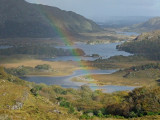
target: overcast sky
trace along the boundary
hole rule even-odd
[[[100,18],[104,19],[105,17],[112,16],[160,16],[160,0],[27,0],[27,1],[35,3],[43,4],[47,5],[54,6],[58,7],[64,10],[73,11],[82,15],[88,18]]]

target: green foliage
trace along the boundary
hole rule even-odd
[[[38,96],[39,95],[39,91],[42,90],[42,86],[41,85],[37,85],[35,86],[30,90],[33,95]]]
[[[59,86],[52,86],[52,87],[55,92],[55,93],[59,94],[66,95],[67,93],[66,89],[63,88]]]
[[[158,112],[147,112],[147,115],[160,115],[160,111]]]
[[[6,72],[15,76],[22,77],[26,75],[30,72],[33,72],[34,69],[31,67],[19,66],[21,67],[15,68],[9,68],[5,69]]]
[[[105,115],[105,118],[113,118],[120,119],[124,119],[125,117],[117,115],[113,115],[109,114],[110,115]]]
[[[47,64],[42,64],[44,65],[39,65],[35,66],[35,69],[42,70],[47,70],[51,69],[51,66]]]
[[[94,117],[95,116],[91,116],[84,114],[81,116],[80,115],[80,119],[93,119]]]
[[[143,88],[138,88],[129,93],[129,95],[125,97],[125,99],[122,103],[114,105],[108,106],[107,111],[112,114],[117,115],[119,115],[127,117],[134,117],[147,115],[152,114],[156,114],[160,112],[160,94],[160,87],[154,88],[149,88],[141,87]]]
[[[69,102],[64,99],[59,97],[58,99],[60,102],[60,106],[63,107],[68,108],[69,112],[68,110],[69,113],[74,113],[75,111],[75,109],[73,105]]]
[[[4,68],[0,66],[0,79],[4,79],[17,84],[20,85],[25,85],[26,83],[26,82],[20,79],[19,78],[9,74],[7,74]]]
[[[8,76],[6,72],[5,72],[3,67],[0,66],[0,78],[2,79],[3,78],[7,78]]]
[[[97,116],[101,118],[105,116],[100,112],[99,111]]]
[[[154,38],[154,34],[152,35],[151,35],[146,38],[145,37],[141,40],[135,40],[130,42],[126,42],[121,45],[120,45],[116,47],[120,50],[123,50],[127,52],[133,53],[137,55],[140,55],[145,56],[151,59],[158,60],[160,60],[160,39],[158,38],[151,40],[153,39],[147,39],[153,36]]]
[[[139,88],[136,89],[131,92],[128,93],[118,92],[110,94],[104,93],[100,91],[96,90],[97,91],[92,91],[89,87],[85,85],[78,89],[79,90],[73,89],[68,89],[53,85],[49,86],[48,86],[44,84],[37,84],[26,82],[26,83],[23,81],[5,73],[4,69],[0,67],[0,75],[1,79],[9,80],[8,84],[11,83],[16,85],[19,84],[19,87],[25,87],[25,92],[28,88],[28,92],[30,90],[29,94],[33,94],[31,96],[38,100],[42,97],[44,102],[40,103],[34,102],[39,106],[43,106],[44,103],[48,103],[47,104],[51,103],[59,106],[68,111],[68,114],[71,114],[77,116],[77,118],[84,119],[91,119],[94,117],[105,118],[109,118],[122,119],[125,117],[130,118],[141,117],[147,115],[160,115],[160,87],[150,88],[145,87]],[[40,111],[41,107],[40,108],[36,107],[31,113],[34,111],[34,114],[36,114]],[[45,110],[54,110],[53,109],[45,108]],[[17,89],[16,90],[22,93],[23,95],[23,90],[22,92]],[[79,113],[83,113],[81,117]],[[32,109],[29,107],[25,108],[28,110],[29,108]],[[22,81],[22,85],[20,81]]]
[[[134,118],[132,117],[137,117],[137,114],[133,111],[129,113],[129,117]]]
[[[36,68],[25,66],[20,66],[16,68],[5,68],[5,71],[9,74],[20,77],[23,77],[29,74],[32,74],[32,72],[38,72],[36,73],[45,71],[49,72],[53,70],[52,69],[50,65],[46,64],[41,64],[43,65],[38,65],[34,67]]]
[[[64,100],[60,102],[60,106],[67,108],[68,108],[72,105],[70,103]]]

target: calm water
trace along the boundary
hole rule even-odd
[[[71,81],[71,79],[75,77],[80,76],[91,74],[110,74],[116,71],[117,70],[86,70],[88,71],[84,70],[79,70],[75,71],[72,75],[60,77],[45,77],[35,76],[31,76],[23,78],[21,78],[27,81],[38,83],[44,83],[48,85],[59,85],[65,88],[76,88],[76,89],[80,87],[80,86],[85,84],[87,83],[77,82]],[[108,93],[112,92],[119,91],[129,90],[132,90],[136,87],[120,86],[107,85],[105,86],[98,86],[95,84],[87,84],[92,90],[101,89],[103,89],[104,92],[110,92]]]
[[[83,85],[87,83],[77,82],[71,81],[72,78],[79,76],[87,75],[92,74],[110,74],[116,71],[117,70],[86,70],[76,70],[72,75],[60,77],[48,77],[32,76],[24,78],[23,79],[31,82],[40,83],[44,83],[48,85],[59,85],[65,88],[78,88],[82,85]],[[74,48],[79,48],[81,49],[89,56],[93,54],[97,54],[101,57],[104,58],[108,58],[112,56],[119,55],[127,56],[132,55],[126,52],[116,50],[116,46],[120,44],[120,43],[101,44],[91,45],[83,43],[76,43],[75,45],[71,47],[67,46],[59,46],[55,48],[71,49]],[[95,84],[87,84],[93,90],[99,89],[103,89],[104,92],[111,92],[128,90],[132,90],[136,87],[120,86],[109,85],[105,86],[98,86]],[[45,59],[43,60],[52,61],[75,61],[88,60],[92,61],[98,59],[98,58],[91,57],[87,57],[69,56],[60,56],[60,57]]]
[[[132,54],[122,51],[118,51],[116,48],[116,46],[120,44],[121,43],[117,43],[101,44],[91,45],[83,43],[77,43],[71,47],[67,46],[59,46],[55,48],[59,48],[68,49],[75,48],[79,48],[83,50],[86,54],[87,55],[89,56],[93,54],[97,54],[104,59],[107,58],[111,57],[112,56],[120,55],[127,56],[131,55]],[[45,59],[43,60],[52,61],[75,61],[86,60],[93,61],[99,58],[91,57],[82,57],[78,56],[80,57],[76,56],[60,56],[60,57]]]
[[[0,45],[0,49],[4,49],[11,48],[13,46],[4,45]]]

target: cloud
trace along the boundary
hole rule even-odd
[[[97,17],[116,16],[154,16],[152,15],[160,16],[160,0],[28,0],[26,1],[37,3],[58,7],[64,10],[74,11],[85,16],[89,18]]]

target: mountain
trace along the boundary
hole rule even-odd
[[[138,24],[146,21],[152,17],[148,16],[111,16],[113,17],[109,16],[105,19],[100,18],[98,19],[94,18],[94,22],[95,21],[100,25],[105,28],[120,28],[135,25],[133,24]]]
[[[95,23],[92,21],[87,19],[82,16],[70,11],[64,11],[59,9],[59,8],[42,5],[29,3],[23,0],[0,0],[0,34],[1,38],[16,37],[36,37],[40,38],[41,37],[53,37],[57,36],[59,31],[67,31],[71,33],[88,32],[99,31],[101,30],[99,26]]]
[[[121,45],[120,45],[116,47],[120,50],[124,50],[124,51],[139,55],[142,55],[151,59],[158,60],[160,60],[160,30],[155,30],[157,31],[143,33],[140,35],[134,40],[126,42]]]
[[[136,24],[128,28],[129,31],[146,32],[147,32],[160,29],[160,17],[155,17],[153,18],[152,18],[145,22],[138,24]]]
[[[138,27],[143,28],[147,28],[151,30],[153,30],[160,29],[160,17],[156,17],[152,18],[147,21],[143,23],[138,25]]]

